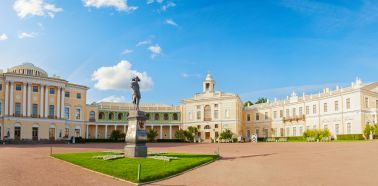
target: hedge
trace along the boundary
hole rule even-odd
[[[364,138],[362,134],[347,134],[343,135],[337,135],[337,140],[364,140]]]
[[[85,142],[88,143],[121,143],[126,141],[123,139],[117,140],[117,141],[113,139],[86,139]]]
[[[156,142],[161,143],[185,143],[186,141],[182,139],[157,139]]]
[[[288,142],[303,142],[301,141],[305,142],[307,140],[302,136],[297,136],[293,137],[286,137]]]

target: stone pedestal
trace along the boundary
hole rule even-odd
[[[147,134],[145,128],[145,119],[146,121],[145,113],[141,111],[130,111],[128,118],[128,128],[126,136],[126,145],[124,148],[124,155],[127,157],[147,157],[147,148],[146,144],[147,140]]]

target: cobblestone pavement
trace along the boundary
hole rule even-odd
[[[155,183],[150,185],[198,185],[307,185],[376,185],[378,169],[378,141],[370,142],[310,143],[264,143],[254,144],[250,143],[234,144],[149,144],[149,151],[158,152],[213,153],[219,149],[222,159],[216,162],[170,179]],[[130,185],[130,184],[74,166],[65,162],[49,158],[50,145],[0,145],[0,185]],[[69,145],[53,145],[53,153],[88,152],[122,149],[125,144],[73,144]]]

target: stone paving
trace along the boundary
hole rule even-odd
[[[229,185],[377,185],[378,161],[378,141],[370,142],[310,143],[264,143],[254,144],[250,143],[232,144],[148,144],[150,150],[156,152],[178,152],[201,153],[213,153],[219,149],[223,159],[216,162],[170,179],[155,183],[150,185]],[[130,184],[74,166],[65,162],[49,158],[50,145],[0,145],[0,185],[130,185]],[[73,144],[69,145],[53,145],[53,153],[86,152],[122,149],[124,144]]]

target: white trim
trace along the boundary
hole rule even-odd
[[[56,126],[52,124],[49,126],[49,130],[50,128],[54,128],[55,130]]]

